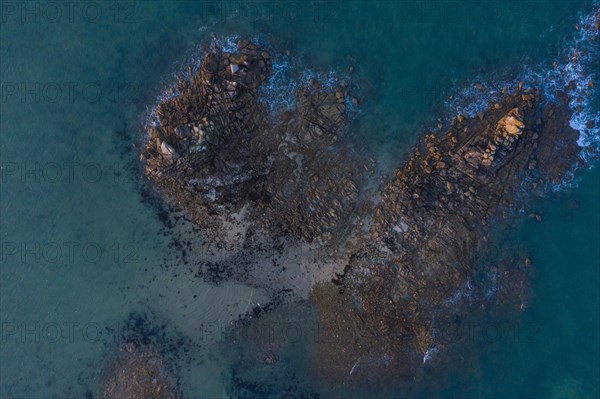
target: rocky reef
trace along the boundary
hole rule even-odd
[[[94,373],[94,381],[89,390],[89,397],[97,397],[105,399],[177,399],[187,397],[181,385],[182,366],[190,367],[203,363],[203,356],[199,344],[188,336],[181,333],[171,325],[169,320],[157,313],[144,311],[128,313],[127,318],[114,326],[106,327],[104,333],[113,338],[105,341],[105,358],[98,373]],[[83,380],[91,377],[82,374]]]
[[[154,111],[155,122],[148,127],[146,146],[142,155],[147,175],[165,197],[178,206],[208,235],[218,242],[236,221],[243,220],[245,255],[265,250],[257,244],[262,239],[284,238],[302,243],[314,243],[343,251],[345,262],[334,279],[313,284],[310,296],[316,320],[329,340],[313,344],[310,369],[322,380],[373,384],[383,381],[412,383],[424,366],[442,362],[451,345],[448,332],[471,318],[484,317],[501,309],[518,313],[527,305],[530,261],[526,259],[499,259],[492,263],[482,261],[488,252],[493,226],[523,210],[532,197],[541,196],[570,177],[581,162],[580,132],[571,127],[574,113],[572,96],[579,94],[572,84],[550,91],[526,81],[505,90],[476,115],[453,115],[429,132],[377,192],[373,187],[374,162],[347,139],[348,102],[353,94],[348,83],[341,82],[333,88],[314,81],[297,87],[294,107],[271,110],[261,90],[272,76],[272,54],[248,40],[241,40],[235,52],[225,52],[216,40],[207,48],[200,66],[190,69]],[[263,350],[258,346],[247,352],[258,364],[275,365],[279,355],[271,343]],[[252,330],[256,321],[250,320],[233,327]],[[586,28],[597,30],[598,12],[594,24]]]
[[[538,89],[523,89],[520,84],[517,91],[504,94],[503,99],[475,117],[457,116],[450,121],[447,129],[426,135],[421,146],[414,151],[384,189],[381,201],[375,209],[370,229],[363,242],[353,254],[344,274],[334,282],[320,285],[313,290],[313,297],[330,336],[334,337],[318,353],[332,351],[320,360],[321,374],[338,378],[353,374],[375,373],[380,377],[413,378],[422,364],[434,360],[447,344],[445,329],[453,329],[472,313],[495,305],[512,307],[518,312],[527,303],[527,263],[510,263],[482,264],[492,223],[515,213],[531,193],[541,194],[548,186],[559,182],[579,161],[578,132],[569,127],[571,112],[566,103],[544,103]],[[363,368],[359,362],[362,358],[386,357],[387,364],[376,369],[365,361]]]
[[[160,103],[155,111],[157,122],[148,129],[148,141],[142,157],[145,161],[147,174],[170,200],[186,211],[193,221],[217,237],[232,221],[232,215],[243,216],[253,230],[265,232],[267,236],[285,235],[309,242],[316,239],[326,241],[347,236],[360,212],[360,186],[370,162],[361,161],[352,147],[337,141],[343,132],[347,119],[346,100],[349,95],[349,84],[342,82],[334,89],[321,86],[317,80],[300,86],[295,93],[295,108],[271,112],[259,90],[271,75],[271,55],[256,45],[246,40],[239,41],[236,53],[226,53],[216,40],[212,42],[197,70],[189,69],[189,77],[179,81],[170,98]]]
[[[149,348],[138,347],[132,343],[127,343],[121,347],[118,354],[106,362],[102,373],[103,399],[175,399],[179,397],[169,376],[165,369],[162,358],[159,353]]]

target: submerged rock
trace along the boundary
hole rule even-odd
[[[175,399],[180,398],[176,391],[165,369],[161,355],[149,348],[141,348],[132,343],[127,343],[121,347],[118,354],[106,362],[102,371],[102,399]]]

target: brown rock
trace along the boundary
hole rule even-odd
[[[123,346],[116,357],[108,360],[104,366],[101,375],[102,399],[130,399],[134,398],[147,399],[175,399],[179,397],[165,369],[162,358],[159,354],[148,348],[139,348],[130,343]]]

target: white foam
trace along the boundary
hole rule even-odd
[[[569,123],[572,128],[580,133],[577,143],[581,148],[580,157],[588,167],[592,166],[600,153],[600,113],[591,102],[599,95],[593,81],[597,73],[593,68],[593,63],[598,61],[599,45],[598,41],[599,33],[594,24],[600,2],[596,0],[593,12],[578,19],[578,29],[571,40],[567,50],[561,56],[565,61],[548,70],[548,65],[525,66],[520,75],[509,81],[486,82],[479,78],[469,82],[452,100],[446,103],[447,109],[453,113],[461,114],[473,117],[478,113],[487,109],[490,103],[498,101],[502,96],[502,89],[506,88],[508,92],[515,90],[520,82],[524,82],[525,87],[540,87],[545,102],[554,102],[558,101],[555,95],[559,90],[568,94],[570,107],[573,113]],[[557,191],[573,186],[576,182],[574,172],[577,165],[573,165],[573,170],[566,174],[559,184],[553,184],[552,190]],[[571,90],[566,89],[571,84]]]
[[[433,346],[435,347],[430,347],[425,353],[424,357],[423,358],[423,364],[427,363],[432,357],[434,353],[438,351],[437,347]]]

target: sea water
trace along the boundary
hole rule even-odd
[[[1,266],[0,271],[0,398],[80,398],[98,394],[97,375],[105,357],[118,346],[125,321],[144,316],[174,339],[183,337],[191,356],[179,372],[181,388],[189,398],[226,397],[230,364],[220,358],[217,343],[224,325],[269,299],[261,290],[231,282],[214,286],[190,277],[189,266],[173,264],[175,249],[158,216],[155,203],[141,195],[144,184],[136,158],[149,112],[169,84],[215,35],[223,40],[237,36],[258,38],[290,59],[300,80],[305,72],[350,77],[359,90],[361,102],[348,134],[375,154],[384,172],[397,165],[427,127],[437,124],[436,118],[462,106],[457,101],[478,82],[490,88],[550,70],[573,43],[574,26],[594,6],[592,1],[290,1],[199,1],[81,2],[2,1],[0,20],[0,158],[1,162],[0,211]],[[599,396],[599,271],[600,173],[592,162],[579,172],[577,184],[559,190],[528,209],[544,215],[541,223],[521,217],[506,234],[517,248],[524,243],[532,251],[533,295],[517,325],[488,327],[473,332],[473,345],[482,347],[474,372],[452,378],[442,390],[424,391],[419,395],[480,398],[527,397],[595,397]],[[598,98],[589,103],[591,112],[598,112]]]

